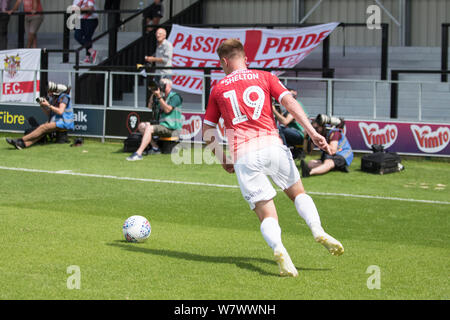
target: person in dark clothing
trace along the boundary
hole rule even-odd
[[[108,16],[108,29],[112,28],[120,23],[120,13],[116,12],[118,13],[109,13]],[[120,1],[122,0],[105,0],[104,10],[120,10]]]
[[[0,50],[5,50],[7,49],[7,45],[8,25],[10,19],[10,15],[8,13],[9,10],[11,5],[10,0],[0,0]]]
[[[160,19],[164,16],[164,7],[162,3],[163,0],[154,0],[153,4],[148,8],[144,14],[144,18],[147,26],[150,24],[153,25],[157,25],[160,23]],[[150,27],[147,27],[146,29],[148,33],[149,32],[153,31],[154,28]]]

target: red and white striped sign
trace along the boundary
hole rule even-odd
[[[40,76],[39,72],[29,71],[22,71],[25,70],[33,70],[40,71],[41,49],[15,49],[10,50],[0,51],[0,57],[2,64],[3,75],[2,82],[2,89],[0,97],[0,102],[26,102],[33,103],[39,94],[40,82]]]
[[[168,39],[173,45],[173,67],[221,67],[216,52],[219,45],[228,38],[237,38],[243,43],[247,58],[249,68],[293,68],[310,53],[337,27],[339,23],[330,23],[310,27],[291,29],[214,29],[185,27],[178,25],[173,25],[172,30]],[[201,95],[203,86],[201,72],[189,70],[178,72],[185,74],[173,77],[174,88],[183,91]],[[223,71],[212,72],[211,86],[224,77]]]

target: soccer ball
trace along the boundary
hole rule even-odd
[[[149,222],[144,216],[135,215],[130,217],[124,222],[123,227],[123,234],[127,242],[143,242],[150,236],[151,230],[151,226]]]

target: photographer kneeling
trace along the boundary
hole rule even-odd
[[[301,164],[302,177],[308,177],[312,175],[317,175],[324,174],[332,170],[339,170],[345,172],[349,172],[348,168],[351,164],[353,159],[353,152],[349,142],[344,134],[343,129],[345,124],[343,119],[333,117],[329,117],[320,113],[312,123],[313,126],[317,131],[319,133],[326,138],[331,150],[331,155],[330,155],[322,151],[321,159],[315,160],[310,160],[307,164],[302,159]],[[311,149],[309,144],[308,149],[309,151]],[[307,143],[311,143],[309,139]]]
[[[172,81],[166,78],[162,78],[159,83],[159,87],[155,84],[150,84],[149,89],[153,92],[149,100],[148,107],[152,109],[155,114],[157,114],[156,119],[159,119],[159,124],[153,125],[149,122],[141,122],[138,127],[139,132],[142,134],[142,141],[137,151],[130,156],[126,158],[129,161],[142,160],[142,156],[150,143],[151,147],[150,153],[154,154],[161,153],[157,144],[152,138],[152,136],[166,137],[170,137],[177,133],[182,127],[182,114],[181,110],[182,104],[182,99],[180,95],[172,90]]]
[[[48,122],[44,123],[28,134],[19,139],[13,139],[7,138],[6,141],[17,149],[21,149],[29,147],[38,141],[47,134],[57,131],[74,130],[74,117],[73,110],[71,106],[69,93],[71,89],[64,85],[51,82],[48,83],[48,98],[41,97],[36,99],[44,113],[48,116]]]

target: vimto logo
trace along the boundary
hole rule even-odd
[[[446,148],[450,141],[450,129],[447,127],[439,127],[435,132],[428,126],[420,127],[416,125],[411,125],[410,128],[412,132],[418,148],[423,152],[430,153],[435,153],[441,151]]]
[[[378,124],[374,123],[368,124],[363,122],[359,122],[359,127],[362,133],[366,145],[369,149],[374,144],[382,145],[386,149],[394,144],[398,136],[398,130],[396,126],[391,124],[387,125],[383,128],[379,128]]]
[[[183,124],[180,136],[183,139],[190,139],[196,136],[200,131],[202,127],[202,120],[200,116],[191,116],[189,120],[183,119]]]

